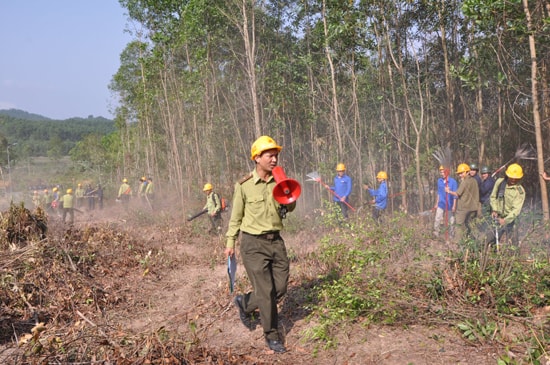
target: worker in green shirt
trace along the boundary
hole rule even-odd
[[[67,189],[66,194],[61,198],[62,204],[62,211],[63,209],[62,217],[63,223],[66,223],[66,217],[68,213],[69,215],[70,220],[70,224],[74,224],[74,200],[73,191],[71,188]]]
[[[491,233],[488,241],[489,245],[494,245],[501,236],[505,233],[508,240],[517,247],[518,241],[513,234],[514,226],[517,218],[521,212],[525,199],[525,191],[520,182],[523,176],[523,171],[521,166],[517,163],[513,163],[506,169],[504,178],[497,179],[493,188],[490,198],[492,216],[497,226],[495,230]]]
[[[271,137],[261,136],[251,146],[251,158],[255,163],[255,169],[236,184],[233,197],[233,207],[226,237],[226,259],[234,254],[236,237],[241,233],[240,248],[241,258],[253,288],[252,292],[236,296],[234,302],[238,309],[241,322],[252,331],[252,314],[259,309],[265,339],[269,348],[277,353],[284,353],[286,349],[278,331],[278,319],[277,302],[286,293],[289,277],[289,261],[284,241],[279,232],[283,228],[282,217],[286,211],[294,211],[296,202],[286,205],[279,204],[272,195],[276,183],[272,174],[273,168],[277,166],[279,152],[283,149]]]
[[[211,222],[211,228],[208,232],[212,234],[217,234],[221,229],[222,220],[221,213],[221,201],[219,195],[213,191],[213,187],[211,183],[206,183],[203,188],[203,192],[205,193],[206,197],[206,201],[205,205],[202,210],[206,210]]]
[[[79,184],[78,182],[77,187],[75,190],[75,199],[76,197],[75,206],[76,208],[80,208],[83,207],[84,197],[85,191],[80,182]]]

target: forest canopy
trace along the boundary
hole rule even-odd
[[[507,2],[479,0],[433,1],[333,1],[167,0],[161,1],[119,0],[127,10],[134,39],[121,54],[121,65],[110,86],[121,102],[115,117],[122,141],[124,171],[146,171],[174,183],[181,200],[196,187],[197,179],[228,187],[252,166],[246,157],[253,140],[264,133],[271,136],[284,147],[280,161],[292,176],[303,177],[314,169],[329,177],[338,162],[345,162],[358,187],[381,170],[388,171],[390,190],[407,193],[396,199],[396,204],[409,211],[425,210],[433,201],[429,194],[437,177],[437,162],[432,156],[433,150],[448,145],[453,153],[453,166],[463,162],[498,168],[522,143],[529,143],[539,152],[538,161],[525,163],[525,181],[530,195],[547,192],[539,177],[549,145],[550,97],[549,76],[550,43],[546,2],[540,0]],[[354,189],[355,198],[362,199],[363,189]],[[547,215],[546,195],[542,195],[543,209]]]

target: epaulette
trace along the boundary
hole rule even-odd
[[[252,179],[253,174],[251,173],[250,173],[244,177],[240,180],[239,179],[239,184],[241,185],[245,182],[249,180],[251,177]]]

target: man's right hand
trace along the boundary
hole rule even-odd
[[[234,253],[234,248],[232,248],[226,247],[225,251],[224,254],[225,252],[225,257],[228,258],[231,256],[234,256],[235,252]]]

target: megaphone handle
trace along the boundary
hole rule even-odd
[[[286,205],[281,205],[279,208],[279,214],[282,219],[285,219],[288,211],[288,209]]]

